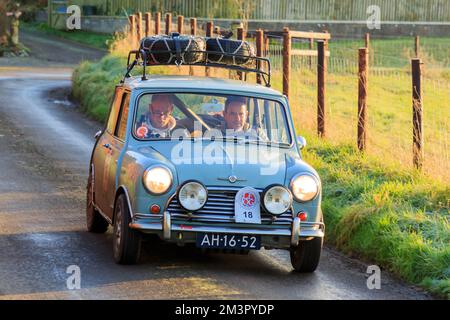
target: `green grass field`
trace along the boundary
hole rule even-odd
[[[357,79],[350,64],[340,64],[338,56],[335,61],[330,58],[331,70],[327,78],[327,138],[323,139],[316,138],[316,76],[314,70],[309,70],[307,60],[293,62],[295,69],[291,82],[291,105],[297,132],[307,138],[308,146],[303,154],[306,160],[318,170],[323,182],[323,209],[327,226],[326,241],[345,252],[382,266],[409,281],[423,286],[443,297],[450,299],[450,258],[449,201],[450,197],[448,147],[450,108],[449,70],[438,60],[442,67],[430,69],[424,77],[424,114],[425,164],[424,173],[412,169],[412,120],[411,81],[407,66],[376,66],[371,69],[369,81],[369,145],[366,154],[362,155],[356,149],[357,101]],[[121,54],[111,54],[96,64],[85,62],[76,69],[73,76],[73,95],[80,100],[86,112],[95,118],[104,121],[114,86],[123,76],[125,60]],[[151,73],[186,74],[187,69],[171,67],[165,68],[153,67]],[[273,76],[273,86],[281,91],[281,74],[275,70]],[[398,47],[397,52],[407,51],[393,40],[383,45],[392,48]],[[116,53],[126,52],[126,42],[116,46]],[[340,57],[354,65],[355,61],[348,60],[354,54]],[[439,56],[441,52],[431,52],[428,56]],[[373,41],[374,48],[384,46]],[[331,52],[340,48],[330,45]],[[204,69],[200,68],[196,72],[203,75]],[[342,47],[345,52],[353,49]],[[437,51],[442,51],[442,47],[437,46]],[[356,42],[353,51],[359,46]],[[217,76],[226,74],[218,72]]]

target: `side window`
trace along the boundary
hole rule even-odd
[[[111,108],[108,119],[107,126],[107,131],[112,134],[113,134],[119,111],[121,100],[122,102],[122,95],[123,91],[122,88],[116,88],[114,99],[112,103]]]
[[[117,123],[115,131],[115,136],[122,140],[125,140],[126,131],[128,116],[129,110],[130,96],[129,92],[125,92],[122,97],[122,101],[120,109],[119,117],[117,119]]]
[[[279,142],[284,143],[289,143],[288,134],[286,123],[285,115],[281,105],[280,105],[276,103],[271,103],[271,120],[272,124],[271,127],[273,132],[272,135],[273,135],[272,139]]]
[[[256,122],[255,119],[255,113],[256,107],[255,109],[254,99],[249,98],[248,107],[248,121],[251,127],[254,127]]]

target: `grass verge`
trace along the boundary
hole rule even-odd
[[[448,198],[450,193],[450,185],[432,179],[413,170],[399,167],[393,162],[384,161],[367,155],[363,156],[351,145],[318,139],[310,130],[302,133],[309,141],[309,146],[304,153],[305,159],[319,171],[323,182],[323,209],[327,226],[327,241],[346,253],[369,260],[398,275],[411,283],[418,284],[443,297],[450,299],[450,243]],[[83,62],[73,73],[73,96],[80,100],[85,112],[99,120],[104,122],[115,85],[123,75],[125,61],[122,57],[111,55],[105,57],[98,63]],[[170,72],[169,68],[155,70],[152,72],[163,73]]]
[[[364,258],[380,265],[410,282],[421,285],[430,291],[450,299],[450,243],[448,199],[450,192],[450,187],[413,170],[402,169],[395,165],[370,156],[361,156],[354,146],[343,144],[337,145],[309,136],[310,146],[304,154],[305,160],[317,169],[323,182],[323,210],[327,227],[327,241],[346,253]]]
[[[54,29],[49,27],[46,23],[41,23],[30,22],[26,23],[21,23],[21,29],[41,32],[46,34],[55,36],[72,41],[87,45],[95,48],[102,49],[108,49],[109,45],[113,38],[113,34],[102,34],[79,30],[67,31]]]

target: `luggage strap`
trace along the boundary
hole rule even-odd
[[[178,66],[182,64],[183,60],[181,54],[181,49],[179,37],[178,35],[173,37],[175,43],[176,55],[176,65]]]

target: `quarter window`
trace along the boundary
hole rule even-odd
[[[108,119],[107,126],[107,131],[112,134],[114,132],[117,119],[122,98],[123,91],[122,88],[116,88],[114,99],[112,103],[111,108]]]
[[[125,140],[127,122],[128,118],[130,95],[127,91],[123,94],[119,117],[118,118],[115,132],[115,136],[122,140]]]

